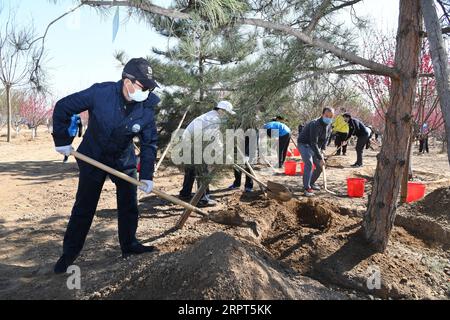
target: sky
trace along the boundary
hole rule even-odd
[[[120,9],[120,18],[121,22],[116,39],[112,42],[113,32],[113,21],[115,10],[109,15],[103,15],[89,7],[83,7],[59,21],[50,28],[46,41],[46,47],[47,61],[45,65],[49,78],[50,87],[55,97],[60,98],[68,94],[82,90],[97,82],[110,81],[116,81],[120,79],[122,69],[119,64],[114,58],[114,52],[124,50],[129,57],[144,57],[151,54],[152,46],[164,50],[168,45],[167,39],[159,35],[147,23],[127,19],[127,13],[125,9]],[[52,1],[44,0],[0,0],[4,9],[0,18],[4,19],[4,14],[10,6],[16,11],[15,18],[21,23],[28,24],[32,22],[38,35],[42,35],[49,22],[60,16],[74,6],[77,1],[67,0],[59,0],[56,5]],[[383,31],[396,30],[398,17],[398,0],[366,0],[355,6],[356,13],[371,18],[376,26]],[[170,0],[153,0],[156,5],[168,6]]]

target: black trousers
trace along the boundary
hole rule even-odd
[[[423,138],[425,139],[420,139],[419,142],[419,152],[422,153],[422,152],[425,153],[425,152],[429,153],[428,138]]]
[[[339,155],[341,154],[341,150],[343,155],[346,155],[347,149],[347,144],[342,145],[347,139],[348,135],[347,133],[337,132],[336,135],[335,144],[336,148],[342,147],[337,151],[337,153],[335,154]]]
[[[63,245],[63,253],[71,257],[77,257],[82,249],[94,217],[99,199],[107,174],[103,172],[103,176],[99,179],[93,179],[91,175],[80,169],[78,188],[75,201],[65,235]],[[137,187],[129,183],[115,177],[111,176],[111,179],[116,186],[116,193],[118,213],[118,231],[120,246],[122,250],[126,250],[131,244],[137,243],[136,234],[138,220]],[[135,169],[124,172],[134,178],[138,177]]]
[[[286,134],[286,135],[279,137],[279,152],[278,156],[279,162],[279,168],[283,168],[282,167],[285,161],[289,145],[290,141],[290,134]]]
[[[356,149],[357,155],[357,159],[356,164],[363,165],[363,151],[369,139],[369,138],[368,134],[367,136],[361,136],[357,138]]]
[[[208,165],[196,166],[190,165],[186,165],[185,167],[185,171],[182,190],[180,192],[180,196],[183,197],[189,197],[192,195],[192,191],[195,180],[197,179],[197,185],[199,189],[201,185],[201,184],[198,178],[197,177],[205,176],[206,177],[209,173],[207,166]],[[210,194],[209,185],[207,188],[204,196],[208,195]]]
[[[241,186],[242,174],[243,173],[238,170],[234,169],[234,173],[235,179],[233,183],[233,184],[235,187],[239,187]],[[245,174],[246,179],[245,180],[245,188],[248,188],[253,189],[253,180],[249,177],[246,175]]]

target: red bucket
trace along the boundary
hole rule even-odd
[[[304,162],[300,162],[301,172],[301,174],[304,174],[304,169],[305,165]],[[317,169],[316,168],[315,164],[313,164],[313,170]]]
[[[295,161],[286,161],[285,164],[285,174],[288,175],[292,176],[296,175],[296,170],[297,162]]]
[[[422,183],[412,182],[408,182],[407,193],[407,197],[406,202],[408,203],[417,201],[423,198],[425,193],[425,185]]]
[[[366,179],[362,178],[347,178],[347,186],[348,196],[351,197],[363,197],[364,195],[365,185]]]

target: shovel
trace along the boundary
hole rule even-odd
[[[237,147],[237,149],[241,156],[243,157],[245,165],[248,167],[252,175],[256,177],[256,174],[253,169],[249,162],[250,161],[245,160],[245,156],[243,152],[241,151],[239,147]],[[259,188],[263,191],[264,187],[265,188],[263,184],[260,183],[258,178],[255,178],[257,179],[253,179],[258,183]]]
[[[235,168],[254,180],[260,185],[267,189],[267,194],[269,198],[277,200],[283,202],[287,202],[291,200],[293,196],[290,190],[285,186],[281,184],[270,181],[267,182],[267,184],[264,183],[241,167],[239,165],[235,164],[234,166]]]
[[[72,150],[71,155],[93,166],[103,170],[113,175],[126,181],[139,187],[145,185],[144,183],[123,173],[105,165],[76,151]],[[197,213],[205,217],[209,214],[198,208],[175,197],[153,188],[152,192],[159,197],[173,203],[181,206],[187,209]]]
[[[327,184],[327,178],[326,165],[325,163],[322,167],[323,182],[324,186],[324,190],[329,193],[333,195],[338,195],[334,192],[329,190]]]

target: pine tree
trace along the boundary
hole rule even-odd
[[[235,81],[230,75],[229,70],[238,68],[240,63],[257,49],[256,39],[252,33],[244,34],[236,27],[230,26],[219,30],[204,22],[194,21],[176,20],[164,17],[156,17],[153,22],[157,31],[170,40],[174,39],[176,44],[164,51],[154,47],[152,54],[149,58],[154,70],[156,80],[167,88],[163,92],[158,121],[161,126],[161,139],[163,143],[168,141],[186,109],[189,108],[189,113],[186,119],[186,124],[202,113],[211,110],[220,99],[230,98],[230,94],[236,89],[232,86]]]

